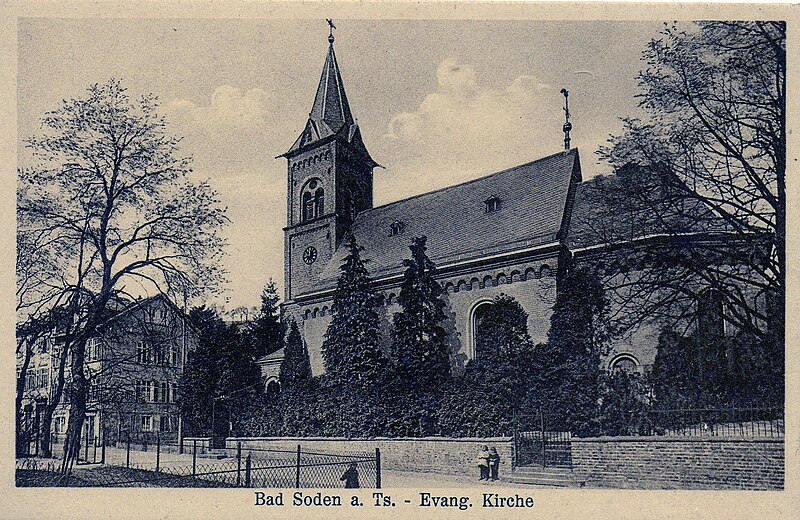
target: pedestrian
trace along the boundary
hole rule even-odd
[[[343,474],[340,480],[345,481],[345,489],[352,489],[359,488],[358,472],[357,468],[357,464],[354,462],[350,463],[348,468]]]
[[[490,450],[489,458],[490,480],[495,481],[499,479],[498,475],[500,459],[499,455],[496,448],[492,447]]]
[[[479,452],[478,457],[478,464],[480,472],[480,476],[479,480],[483,481],[489,479],[489,461],[490,453],[487,446],[484,445]]]

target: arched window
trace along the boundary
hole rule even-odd
[[[700,294],[697,301],[697,325],[698,333],[702,336],[708,337],[710,336],[719,337],[725,335],[724,310],[724,298],[721,292],[713,289],[707,289]]]
[[[485,318],[492,305],[492,301],[482,301],[473,307],[471,318],[472,340],[472,358],[477,359],[486,354],[486,350],[483,345],[480,344],[481,329]]]
[[[633,355],[627,354],[620,354],[613,359],[609,365],[609,367],[612,372],[619,371],[623,371],[629,373],[633,373],[638,372],[639,362]]]
[[[321,186],[315,191],[314,198],[314,218],[318,217],[324,214],[324,190]]]
[[[272,377],[267,380],[266,385],[266,393],[271,396],[277,396],[280,392],[280,383],[277,378]]]
[[[320,217],[324,214],[324,189],[317,179],[311,179],[304,187],[301,194],[302,218],[303,222]]]

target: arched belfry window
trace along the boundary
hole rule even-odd
[[[308,221],[319,217],[324,214],[324,189],[321,184],[317,179],[311,179],[303,188],[301,196],[301,201],[302,221]]]

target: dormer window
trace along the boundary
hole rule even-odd
[[[398,220],[390,224],[390,229],[389,236],[395,236],[399,235],[403,232],[406,224]]]
[[[501,199],[495,196],[492,196],[485,201],[485,212],[488,213],[499,211],[501,208]]]

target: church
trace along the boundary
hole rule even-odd
[[[437,279],[445,291],[451,359],[456,372],[476,355],[476,334],[482,311],[502,292],[515,298],[528,314],[528,329],[534,344],[546,340],[559,277],[574,241],[570,237],[571,221],[582,180],[579,151],[569,147],[569,120],[565,126],[565,148],[551,155],[471,181],[375,207],[373,203],[373,169],[379,166],[367,149],[348,101],[334,49],[333,34],[309,117],[301,134],[281,157],[287,160],[287,224],[284,230],[284,319],[296,321],[307,346],[315,376],[324,370],[321,348],[331,315],[334,292],[346,250],[346,237],[355,235],[377,290],[384,295],[387,326],[399,307],[396,302],[404,270],[401,262],[408,257],[412,238],[426,235],[429,258],[437,265]],[[608,368],[619,366],[636,370],[654,360],[657,331],[643,330],[640,338],[621,339],[605,363]],[[276,379],[282,351],[259,360],[268,384]]]

